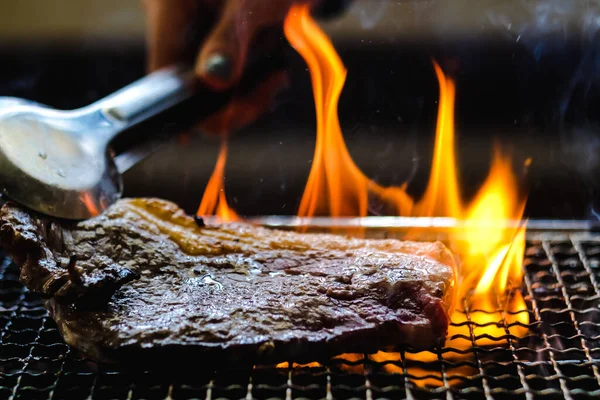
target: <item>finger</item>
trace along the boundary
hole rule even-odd
[[[189,60],[190,33],[198,12],[199,2],[195,0],[143,0],[147,15],[148,69],[152,71],[173,64]]]
[[[212,32],[207,38],[197,59],[196,72],[203,80],[214,88],[220,90],[226,89],[238,81],[242,73],[245,63],[249,45],[257,32],[263,28],[283,21],[292,3],[292,0],[278,0],[274,1],[256,0],[227,0],[222,10],[220,19]]]

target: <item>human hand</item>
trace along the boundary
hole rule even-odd
[[[146,8],[148,20],[148,67],[150,72],[172,64],[183,63],[194,65],[196,74],[203,83],[218,91],[234,88],[232,100],[228,104],[198,126],[203,132],[221,135],[229,133],[251,123],[271,106],[276,94],[288,82],[285,71],[277,71],[252,84],[249,90],[237,86],[247,66],[248,53],[261,62],[260,54],[272,57],[276,50],[272,48],[286,42],[282,38],[282,24],[289,10],[296,3],[308,4],[322,17],[334,16],[347,7],[351,0],[142,0]]]
[[[151,71],[173,64],[183,62],[194,63],[197,76],[206,84],[215,90],[225,90],[235,85],[242,75],[249,50],[254,45],[258,35],[267,28],[281,26],[291,6],[297,3],[316,3],[320,0],[143,0],[147,12],[148,22],[148,64]]]

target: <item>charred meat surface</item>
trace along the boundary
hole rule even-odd
[[[431,347],[445,338],[448,326],[448,312],[453,300],[455,272],[453,257],[442,244],[358,239],[326,234],[309,234],[272,230],[241,223],[210,225],[199,224],[171,202],[155,199],[126,199],[118,202],[98,217],[78,223],[51,220],[9,203],[2,208],[0,219],[0,241],[20,267],[22,280],[30,290],[44,296],[66,342],[94,360],[110,362],[144,362],[192,359],[247,365],[293,360],[300,362],[325,360],[341,353],[366,353],[405,344],[418,348]]]

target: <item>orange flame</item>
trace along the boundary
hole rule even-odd
[[[306,187],[297,214],[302,217],[308,217],[316,215],[326,215],[335,217],[367,215],[369,193],[374,193],[394,206],[398,213],[409,212],[412,207],[412,201],[402,188],[385,188],[377,184],[364,175],[353,161],[345,143],[338,118],[338,103],[345,80],[347,71],[328,37],[311,18],[309,7],[301,5],[292,7],[284,24],[284,30],[289,42],[303,57],[309,66],[314,94],[317,122],[316,146],[312,166]]]
[[[445,75],[439,65],[433,63],[440,88],[440,96],[433,162],[428,186],[421,200],[415,203],[405,191],[406,186],[385,188],[367,178],[353,161],[344,141],[338,118],[338,102],[346,76],[346,71],[330,40],[311,18],[308,5],[299,5],[292,8],[285,22],[285,34],[291,44],[305,59],[311,74],[317,118],[317,136],[312,168],[298,212],[299,216],[329,215],[334,217],[367,215],[369,196],[375,196],[399,215],[455,217],[462,223],[450,233],[449,244],[460,257],[457,304],[451,317],[448,345],[460,349],[471,348],[474,340],[478,346],[499,342],[497,338],[509,333],[519,336],[527,333],[523,325],[528,323],[527,307],[520,292],[509,290],[519,287],[522,281],[522,265],[525,243],[525,225],[513,227],[509,221],[518,221],[522,218],[525,201],[518,195],[517,184],[509,160],[496,150],[489,176],[471,203],[465,207],[461,198],[454,149],[454,115],[456,90],[454,81]],[[406,356],[421,361],[435,361],[437,356],[429,351]],[[395,360],[398,354],[380,352],[372,357],[378,361]],[[395,364],[388,364],[389,371],[401,372]],[[470,322],[475,322],[477,327],[473,328]]]
[[[82,201],[84,204],[86,208],[92,216],[96,216],[100,214],[100,212],[94,199],[88,192],[84,192],[81,196]]]
[[[353,216],[357,214],[364,216],[367,210],[367,190],[368,180],[353,162],[344,141],[339,122],[337,110],[338,102],[346,77],[346,71],[341,60],[335,51],[329,39],[309,16],[309,7],[297,6],[291,10],[284,27],[288,39],[309,64],[315,101],[317,120],[317,142],[315,155],[305,191],[302,197],[298,212],[299,216],[327,215],[336,216]]]
[[[225,194],[224,181],[224,171],[226,163],[228,150],[227,139],[222,139],[219,155],[213,172],[209,180],[197,212],[197,216],[209,216],[214,215],[224,222],[228,222],[235,221],[240,219],[236,212],[228,206]]]
[[[454,147],[454,125],[455,85],[453,81],[445,76],[440,67],[434,62],[435,71],[439,82],[440,92],[439,105],[433,163],[427,188],[423,197],[412,213],[418,216],[444,216],[462,218],[462,210],[458,185]]]

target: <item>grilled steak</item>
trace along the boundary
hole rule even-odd
[[[47,298],[47,304],[66,342],[92,359],[110,362],[163,362],[197,358],[246,365],[294,360],[300,362],[324,360],[341,353],[364,353],[406,344],[418,348],[430,347],[444,339],[448,326],[448,311],[453,299],[454,265],[452,256],[442,244],[406,242],[394,240],[363,240],[323,234],[308,234],[271,230],[241,223],[204,226],[171,203],[155,199],[120,200],[98,217],[79,223],[64,222],[45,218],[8,202],[2,209],[0,219],[0,241],[21,268],[21,279],[29,289]]]

